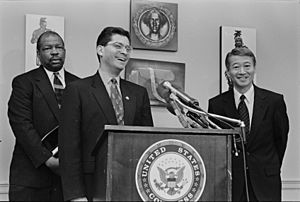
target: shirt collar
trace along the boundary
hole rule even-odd
[[[65,79],[64,68],[60,68],[62,69],[57,72],[59,73],[58,77],[64,81],[65,81]],[[50,80],[51,80],[51,78],[53,77],[53,73],[55,72],[50,71],[43,67]]]
[[[254,90],[253,83],[247,92],[243,94],[245,97],[245,101],[249,103],[253,98],[254,96]],[[234,94],[234,98],[236,103],[238,104],[240,101],[240,96],[243,95],[239,92],[234,88],[233,87]]]
[[[110,85],[111,79],[114,78],[117,80],[117,84],[120,85],[120,76],[114,77],[112,76],[108,73],[104,71],[103,71],[100,67],[98,71],[101,78],[105,85]]]

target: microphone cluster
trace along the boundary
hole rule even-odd
[[[191,97],[183,92],[174,87],[173,87],[171,83],[167,81],[163,81],[162,83],[158,85],[157,90],[158,94],[166,101],[167,105],[167,110],[172,114],[177,116],[182,126],[186,128],[213,128],[207,119],[204,115],[200,115],[187,109],[185,106],[198,110],[204,113],[202,114],[206,113],[199,107],[199,103],[196,99]]]
[[[185,128],[198,128],[219,129],[223,129],[212,121],[209,119],[211,118],[230,127],[230,128],[235,129],[230,123],[238,124],[242,130],[241,137],[242,141],[246,144],[246,137],[244,129],[245,125],[243,121],[231,118],[209,113],[206,112],[199,107],[199,102],[195,99],[173,87],[171,83],[167,81],[164,81],[158,85],[157,90],[158,94],[166,101],[167,105],[167,110],[174,115],[176,115],[181,124]],[[233,141],[235,153],[236,157],[238,155],[236,143],[236,139],[234,136]]]
[[[220,129],[222,128],[212,122],[209,118],[213,118],[227,125],[231,128],[236,128],[229,124],[230,123],[237,124],[242,127],[244,126],[244,123],[240,120],[235,119],[222,116],[215,114],[208,113],[199,107],[199,101],[194,98],[181,91],[174,87],[173,87],[171,83],[167,81],[163,81],[158,85],[157,90],[158,94],[166,101],[168,111],[177,116],[174,110],[180,111],[186,117],[190,118],[198,124],[203,128],[213,128]],[[172,101],[176,102],[179,108],[180,109],[174,108],[174,104],[171,104]]]

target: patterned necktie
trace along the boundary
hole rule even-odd
[[[238,106],[238,110],[240,117],[240,119],[244,122],[245,126],[245,132],[247,136],[249,133],[249,125],[250,127],[249,114],[248,109],[244,100],[246,98],[245,95],[241,95],[240,100],[240,102]]]
[[[58,107],[61,108],[61,103],[63,91],[64,88],[62,83],[58,77],[59,73],[57,72],[52,73],[54,74],[54,90],[56,98],[58,103]]]
[[[111,88],[110,86],[111,94],[111,99],[112,103],[115,113],[117,119],[118,125],[124,125],[124,111],[123,104],[121,96],[117,87],[117,80],[114,78],[112,78],[111,81]]]

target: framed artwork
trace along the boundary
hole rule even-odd
[[[137,49],[154,50],[173,51],[177,51],[178,45],[178,32],[177,21],[178,5],[174,3],[167,3],[150,1],[136,0],[131,0],[130,25],[132,46]]]
[[[184,92],[185,74],[185,64],[183,63],[171,62],[150,60],[140,59],[131,58],[128,63],[125,70],[125,79],[145,87],[147,90],[149,97],[151,106],[165,106],[164,99],[158,94],[157,89],[158,85],[164,81],[168,81],[175,87],[183,92]]]
[[[42,33],[51,30],[57,32],[64,40],[64,17],[58,16],[37,15],[31,14],[26,14],[26,26],[25,47],[25,71],[28,71],[35,68],[39,66],[39,62],[36,56],[36,44],[37,40]]]
[[[247,47],[256,55],[256,29],[252,28],[232,27],[225,26],[221,26],[220,29],[220,93],[221,93],[228,90],[229,84],[228,86],[228,81],[225,74],[226,71],[225,60],[227,53],[229,52],[236,47],[242,46],[246,46]],[[254,80],[255,82],[255,77]]]

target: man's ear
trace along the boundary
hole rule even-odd
[[[225,72],[224,73],[227,80],[227,82],[230,90],[233,86],[232,80],[228,71],[229,70],[225,70]]]
[[[99,44],[96,48],[97,53],[100,57],[104,54],[103,53],[104,46],[100,45]]]
[[[225,73],[225,77],[229,80],[231,80],[231,78],[229,74],[228,70],[225,70],[224,75]]]
[[[39,51],[36,51],[36,66],[40,66],[41,64]]]

